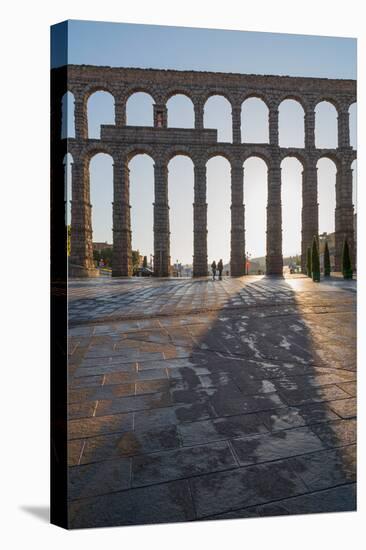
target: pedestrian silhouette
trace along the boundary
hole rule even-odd
[[[216,270],[216,264],[215,260],[214,260],[211,265],[212,273],[213,280],[215,280]]]
[[[219,280],[222,280],[222,278],[223,264],[222,259],[220,259],[217,266],[219,274]]]

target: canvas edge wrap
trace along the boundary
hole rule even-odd
[[[67,234],[66,205],[64,157],[67,153],[67,139],[61,139],[61,99],[67,87],[67,65],[63,70],[55,72],[51,70],[51,98],[50,127],[51,136],[50,161],[51,232],[50,237],[51,249],[50,253],[51,263],[51,298],[50,302],[51,326],[51,424],[50,428],[51,436],[51,472],[50,519],[51,523],[68,529],[67,486]],[[56,46],[67,59],[67,21],[51,27],[51,58],[55,55]]]

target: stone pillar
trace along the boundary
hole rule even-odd
[[[313,107],[309,107],[305,113],[305,148],[309,148],[311,149],[315,148],[315,111]]]
[[[115,123],[117,127],[122,127],[126,125],[126,102],[124,97],[117,97],[119,96],[115,97]]]
[[[349,112],[347,108],[342,108],[338,114],[338,148],[346,148],[350,147],[350,142],[349,119]]]
[[[195,100],[194,104],[195,122],[195,129],[202,130],[204,127],[204,105],[203,101],[199,100]]]
[[[113,172],[113,261],[112,276],[117,277],[128,276],[132,275],[132,261],[131,238],[130,212],[129,195],[129,170],[128,165],[125,159],[119,159],[114,161]]]
[[[345,157],[339,167],[336,177],[336,199],[335,222],[335,271],[341,271],[342,265],[342,252],[345,239],[347,239],[349,247],[352,265],[354,269],[355,263],[354,238],[354,209],[352,201],[352,177],[351,160]]]
[[[269,141],[270,145],[278,146],[279,144],[279,112],[277,106],[271,106],[269,109]]]
[[[207,213],[206,190],[206,164],[200,161],[195,163],[194,168],[194,205],[193,203],[194,241],[193,270],[193,277],[206,276],[208,272],[207,263]]]
[[[318,208],[317,173],[316,160],[309,160],[302,173],[302,218],[301,241],[301,268],[303,273],[306,273],[307,255],[307,249],[312,246],[314,236],[318,237],[319,230],[318,227]]]
[[[75,130],[75,138],[78,140],[88,139],[88,130],[87,107],[87,101],[84,97],[80,95],[81,96],[75,96],[74,108]]]
[[[78,277],[99,276],[99,271],[95,268],[93,259],[91,205],[90,200],[89,169],[89,160],[82,161],[75,159],[72,166],[72,193],[71,216],[71,252],[69,264],[69,275]]]
[[[243,200],[243,175],[244,171],[242,161],[234,161],[231,166],[231,195],[232,199],[231,204],[231,257],[230,264],[232,276],[240,276],[245,274],[245,214]]]
[[[241,105],[233,104],[232,107],[232,135],[233,143],[236,144],[240,144],[241,142]]]
[[[163,277],[168,277],[170,273],[170,241],[169,218],[168,191],[168,170],[167,165],[160,162],[156,162],[154,167],[155,183],[154,221],[154,271],[156,276]]]
[[[350,147],[349,124],[349,114],[348,109],[342,108],[338,113],[338,148]]]
[[[167,108],[165,104],[154,104],[153,107],[154,127],[157,128],[167,128]]]
[[[283,275],[282,240],[282,222],[281,199],[281,170],[279,157],[276,155],[271,159],[268,171],[268,193],[267,216],[267,244],[266,269],[267,275]]]

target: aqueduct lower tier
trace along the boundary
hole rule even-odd
[[[52,70],[51,79],[52,92],[51,121],[52,144],[51,151],[51,174],[53,185],[64,180],[63,156],[68,151],[73,159],[72,171],[71,242],[70,275],[94,276],[89,178],[89,161],[94,154],[102,152],[111,155],[114,164],[113,189],[113,276],[131,276],[131,236],[128,163],[134,155],[147,152],[154,160],[155,185],[154,218],[154,265],[157,276],[168,276],[170,263],[170,246],[168,184],[168,162],[174,155],[181,154],[189,156],[194,164],[194,228],[193,272],[195,276],[207,275],[207,230],[206,163],[212,156],[223,155],[231,164],[231,275],[238,276],[244,274],[245,236],[245,210],[243,202],[243,162],[254,155],[264,160],[268,168],[267,247],[266,262],[267,274],[282,274],[281,161],[289,155],[298,158],[303,166],[302,197],[302,267],[305,267],[307,248],[318,233],[317,162],[322,156],[332,159],[337,167],[336,184],[335,235],[336,242],[335,267],[340,270],[343,241],[347,238],[353,260],[355,256],[354,243],[351,163],[356,157],[356,151],[350,147],[349,122],[349,106],[356,101],[356,81],[347,80],[232,74],[205,72],[100,67],[70,65]],[[241,104],[249,97],[260,97],[269,108],[269,144],[241,144]],[[279,146],[278,109],[283,99],[294,99],[300,102],[305,112],[305,148],[284,148]],[[232,143],[217,142],[217,130],[203,128],[204,102],[212,95],[223,95],[232,105]],[[101,125],[101,139],[88,139],[87,114],[87,100],[94,91],[108,91],[113,95],[115,103],[115,125]],[[323,100],[333,103],[338,113],[338,147],[334,149],[316,149],[315,144],[315,106]],[[130,95],[139,91],[148,92],[154,99],[154,127],[126,126],[126,103]],[[194,104],[195,124],[193,129],[167,128],[167,100],[177,93],[187,95]],[[66,91],[72,92],[75,99],[75,138],[61,140],[61,100]]]

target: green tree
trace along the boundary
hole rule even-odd
[[[94,262],[96,262],[98,266],[101,256],[100,252],[97,250],[93,250],[93,258]]]
[[[112,267],[113,257],[113,248],[104,248],[106,249],[102,249],[100,254],[101,258],[103,258],[105,265],[109,267]]]
[[[146,268],[148,267],[147,256],[144,256],[143,259],[143,267]]]
[[[307,249],[307,261],[306,266],[308,278],[312,276],[312,264],[311,249],[309,246]]]
[[[139,267],[139,261],[140,255],[139,250],[132,250],[132,268],[134,273]]]
[[[331,273],[331,269],[330,258],[329,250],[327,241],[325,242],[324,253],[324,276],[328,277]]]
[[[312,247],[311,263],[312,267],[312,277],[314,282],[320,282],[320,268],[319,253],[317,239],[315,235],[314,237]]]
[[[342,256],[342,271],[344,279],[352,279],[353,275],[353,271],[352,269],[350,255],[348,243],[347,239],[345,239],[343,247]]]

